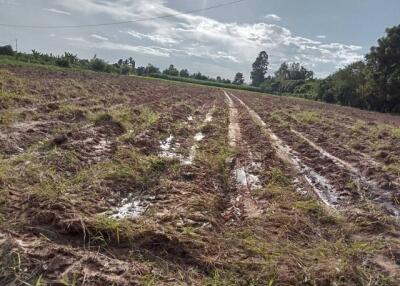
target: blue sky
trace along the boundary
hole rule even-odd
[[[374,1],[370,0],[333,0],[329,1],[313,0],[248,0],[238,4],[196,14],[118,26],[74,29],[53,29],[37,30],[0,27],[0,44],[14,43],[14,39],[18,38],[20,50],[27,51],[34,49],[45,52],[60,54],[64,51],[69,51],[86,58],[91,58],[94,54],[111,62],[131,56],[136,59],[138,65],[155,64],[163,69],[173,62],[178,68],[187,68],[192,72],[200,72],[213,76],[220,75],[231,79],[237,71],[243,72],[248,79],[252,62],[260,50],[266,50],[270,56],[270,70],[274,70],[284,61],[296,61],[315,71],[317,77],[323,77],[345,65],[362,58],[379,37],[383,36],[385,28],[400,24],[400,1],[396,0]],[[32,25],[66,25],[87,24],[131,20],[157,16],[200,8],[228,2],[231,0],[46,0],[0,0],[0,23]]]

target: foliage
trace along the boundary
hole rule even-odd
[[[234,84],[241,85],[244,83],[244,78],[243,73],[237,72],[239,73],[236,73],[235,77],[232,83]]]
[[[263,51],[259,53],[259,55],[255,61],[252,66],[251,78],[253,87],[254,86],[260,86],[265,80],[265,74],[267,73],[268,69],[269,62],[268,61],[268,54],[264,51]]]
[[[367,92],[377,98],[376,106],[372,109],[388,112],[400,112],[400,42],[400,25],[386,29],[386,36],[378,40],[378,47],[372,47],[370,53],[366,56],[367,66],[368,67],[366,75],[368,82],[365,88]]]
[[[282,63],[280,67],[275,73],[275,77],[281,80],[308,80],[312,79],[314,75],[313,71],[309,71],[304,67],[299,64],[301,63],[293,63],[289,64],[285,62],[283,63]]]
[[[11,45],[6,45],[4,46],[0,46],[0,55],[6,55],[13,56],[14,54],[14,53],[13,49]]]
[[[181,77],[188,78],[189,76],[189,71],[187,69],[183,69],[179,72],[179,76]]]
[[[179,76],[180,72],[179,74],[178,68],[177,70],[173,64],[171,64],[167,70],[166,68],[163,72],[163,74],[168,75],[175,76]]]
[[[222,82],[214,80],[199,80],[192,78],[188,78],[171,76],[163,74],[152,74],[149,76],[156,78],[168,80],[178,81],[181,82],[211,86],[222,88],[238,89],[256,92],[261,92],[261,89],[257,87],[251,86],[245,84],[241,85],[237,85],[229,83]]]

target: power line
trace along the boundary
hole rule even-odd
[[[238,4],[247,0],[237,0],[226,3],[210,6],[200,9],[188,10],[188,11],[176,13],[153,17],[144,18],[133,20],[114,22],[103,23],[95,24],[71,25],[55,25],[51,26],[45,25],[22,25],[14,24],[0,23],[0,27],[21,28],[44,29],[57,29],[80,28],[94,27],[105,26],[110,26],[126,24],[133,23],[148,21],[167,18],[175,17],[183,15],[195,14],[203,11],[215,9],[228,6]]]

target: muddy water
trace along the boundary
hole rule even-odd
[[[300,158],[299,154],[290,148],[288,145],[284,144],[282,140],[268,128],[266,124],[256,112],[249,107],[241,100],[235,96],[231,94],[231,96],[238,100],[240,104],[246,108],[254,122],[261,127],[263,132],[270,138],[272,145],[276,152],[278,157],[285,162],[289,163],[290,165],[302,175],[311,186],[320,199],[331,208],[335,208],[338,200],[334,186],[330,184],[329,180],[305,164]]]
[[[226,212],[233,212],[237,218],[243,216],[252,217],[259,217],[263,211],[258,206],[252,195],[252,191],[261,187],[260,180],[257,174],[252,174],[248,171],[254,170],[257,164],[253,162],[251,153],[247,149],[241,137],[241,132],[239,122],[239,114],[237,109],[235,106],[233,101],[229,95],[224,90],[225,97],[226,97],[229,109],[229,125],[228,133],[229,145],[233,148],[238,148],[242,156],[240,159],[236,158],[234,167],[232,172],[232,176],[236,184],[235,187],[238,192],[230,197],[231,206]]]
[[[386,208],[391,214],[398,218],[400,214],[400,208],[394,204],[391,192],[383,189],[378,186],[378,183],[364,176],[360,171],[360,170],[353,166],[349,163],[342,160],[331,154],[310,140],[301,133],[295,130],[291,129],[291,131],[304,140],[311,146],[315,149],[320,152],[321,156],[328,158],[334,162],[338,167],[346,169],[350,174],[354,182],[362,186],[366,189],[368,193],[366,195],[376,202],[380,204]]]

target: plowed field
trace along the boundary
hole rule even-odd
[[[36,67],[0,66],[0,285],[400,285],[400,117],[291,98],[189,85],[136,77],[104,75],[86,72],[52,70]]]

